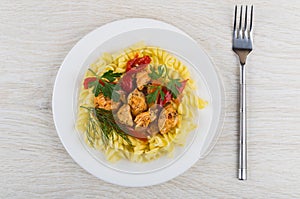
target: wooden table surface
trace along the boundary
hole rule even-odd
[[[215,198],[300,198],[300,55],[300,1],[259,0],[247,1],[199,1],[193,0],[163,1],[159,0],[145,1],[134,0],[128,1],[115,0],[97,1],[61,1],[57,0],[37,1],[18,1],[0,0],[0,55],[1,65],[0,104],[1,108],[0,123],[0,198]],[[53,86],[57,72],[65,56],[75,43],[92,30],[109,22],[130,17],[146,17],[161,20],[174,25],[188,33],[203,47],[215,64],[223,80],[226,97],[226,116],[222,133],[213,151],[204,159],[198,162],[185,173],[167,183],[145,188],[127,188],[110,184],[96,178],[77,165],[66,152],[57,135],[52,118],[51,101]],[[233,9],[234,3],[251,3],[255,5],[255,16],[254,29],[255,49],[249,57],[247,66],[248,100],[248,145],[249,180],[239,182],[236,177],[238,144],[238,94],[239,70],[237,58],[231,50],[231,36]]]

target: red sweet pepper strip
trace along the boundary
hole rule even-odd
[[[96,81],[98,78],[94,77],[88,77],[86,78],[85,79],[83,85],[84,85],[84,89],[88,89],[89,83],[92,82]],[[101,80],[99,80],[99,83],[104,86],[104,82]]]
[[[172,95],[170,91],[164,86],[163,88],[162,86],[162,91],[164,94],[164,100],[162,100],[160,94],[158,98],[158,103],[160,106],[164,106],[164,105],[172,100]],[[181,82],[181,86],[180,87],[176,87],[180,94],[181,93],[182,93],[185,87],[188,80],[187,78],[186,80],[185,80]]]
[[[127,72],[132,69],[132,68],[135,64],[135,63],[138,58],[138,53],[137,53],[134,58],[128,61],[127,63],[126,72]]]
[[[151,62],[151,58],[147,55],[142,57],[137,59],[135,64],[137,65],[148,64]]]
[[[160,103],[157,103],[161,106],[163,106],[167,103],[172,100],[172,95],[170,91],[166,89],[163,88],[162,92],[163,91],[165,95],[164,98],[164,100],[161,100],[161,96],[159,96],[159,101],[158,102]]]
[[[181,93],[182,93],[185,87],[187,82],[189,79],[187,79],[181,82],[181,86],[179,87],[176,86],[176,87],[180,94]]]
[[[147,55],[140,58],[139,59],[138,54],[136,54],[135,57],[127,62],[126,72],[130,71],[131,70],[135,67],[145,64],[149,64],[151,62],[151,58]]]
[[[148,65],[149,64],[142,64],[138,66],[134,68],[133,68],[124,75],[129,74],[134,74],[139,72],[145,69]]]
[[[85,79],[83,85],[84,85],[84,89],[88,89],[88,86],[90,82],[93,82],[97,80],[97,78],[95,77],[89,77]]]

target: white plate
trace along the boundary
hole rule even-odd
[[[158,21],[147,19],[128,19],[111,23],[101,27],[87,35],[76,44],[66,57],[59,71],[55,82],[53,94],[53,114],[54,120],[58,134],[64,146],[73,159],[82,167],[95,176],[108,182],[124,186],[130,186],[132,187],[153,185],[167,181],[177,176],[185,171],[189,168],[199,159],[204,157],[210,150],[213,146],[220,132],[223,116],[222,108],[223,110],[224,95],[220,80],[211,62],[208,57],[198,45],[187,35],[173,26]],[[85,145],[75,129],[75,125],[78,87],[82,79],[84,72],[92,62],[104,52],[110,52],[117,51],[140,41],[144,41],[148,44],[161,47],[178,55],[195,68],[202,75],[195,77],[200,85],[200,96],[209,101],[209,105],[201,113],[199,132],[193,132],[189,138],[188,143],[184,148],[176,149],[178,155],[173,159],[163,157],[156,161],[149,163],[132,163],[128,161],[121,161],[116,164],[112,164],[106,161],[102,153],[90,149]]]

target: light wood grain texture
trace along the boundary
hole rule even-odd
[[[93,1],[60,1],[56,0],[38,1],[20,1],[0,0],[0,58],[1,62],[0,83],[0,198],[154,198],[300,198],[300,84],[300,25],[300,1],[258,1],[199,1],[195,0],[179,1],[163,1],[159,0],[147,1],[132,0],[127,2],[119,0]],[[89,174],[77,165],[66,152],[57,135],[53,124],[51,108],[51,97],[55,77],[61,63],[68,52],[77,41],[90,31],[106,23],[130,17],[147,17],[161,20],[172,24],[187,32],[201,45],[214,62],[222,77],[226,95],[226,116],[223,131],[213,151],[204,159],[199,161],[189,170],[182,175],[166,183],[146,188],[126,188],[106,183]],[[236,179],[237,161],[238,121],[238,61],[231,49],[231,36],[233,8],[234,3],[251,3],[255,5],[254,37],[255,41],[255,49],[249,57],[247,66],[248,102],[248,120],[249,180],[243,182]]]

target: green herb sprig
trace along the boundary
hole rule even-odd
[[[166,86],[171,93],[173,97],[174,98],[176,99],[180,94],[179,90],[177,89],[180,88],[182,86],[182,82],[181,84],[180,79],[170,79],[170,81],[168,82]]]
[[[115,88],[117,84],[113,82],[123,74],[121,73],[115,73],[111,70],[110,70],[106,72],[101,76],[97,75],[93,70],[89,69],[87,70],[91,71],[94,74],[97,79],[94,81],[89,82],[88,85],[89,88],[93,87],[93,92],[96,98],[101,92],[106,97],[112,98],[113,93],[114,90],[116,90]],[[112,99],[118,99],[118,93],[116,92],[114,92],[114,98]]]
[[[147,102],[147,103],[151,103],[156,102],[159,96],[163,102],[165,97],[165,93],[163,91],[163,86],[165,86],[172,95],[172,96],[175,100],[180,94],[179,88],[182,86],[182,82],[179,81],[181,80],[177,78],[175,79],[171,78],[169,75],[167,67],[165,65],[161,65],[157,67],[157,71],[154,67],[150,66],[150,69],[151,73],[149,73],[149,77],[155,80],[164,79],[162,85],[156,85],[158,86],[150,85],[150,87],[153,91],[154,89],[154,91],[146,96]]]
[[[165,97],[165,94],[162,89],[163,89],[163,87],[159,85],[160,86],[155,86],[151,85],[147,87],[149,87],[149,88],[154,90],[153,92],[149,93],[146,97],[147,102],[148,104],[155,103],[156,103],[156,102],[158,98],[159,95],[162,101],[163,101]]]
[[[86,133],[87,137],[88,140],[91,146],[94,146],[94,143],[97,138],[101,137],[101,138],[106,147],[109,141],[114,139],[114,132],[125,140],[130,148],[132,148],[132,144],[126,133],[120,128],[120,124],[117,124],[114,119],[112,112],[104,109],[90,107],[80,106],[80,107],[85,109],[88,111],[89,115]]]

